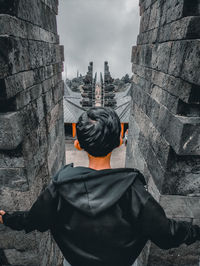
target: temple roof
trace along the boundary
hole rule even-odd
[[[64,123],[77,123],[79,116],[86,110],[81,106],[80,102],[82,98],[81,93],[72,91],[65,83],[64,91],[65,90],[63,105],[64,103]],[[131,106],[131,86],[129,83],[126,90],[122,92],[118,92],[115,94],[115,98],[117,102],[117,106],[114,109],[117,113],[120,119],[121,124],[122,123],[127,123],[129,122],[129,118]]]
[[[115,98],[117,102],[117,106],[114,109],[118,115],[121,123],[127,123],[129,122],[129,118],[131,107],[131,85],[129,85],[125,91],[121,92],[117,92]]]
[[[64,110],[64,123],[77,123],[79,117],[85,110],[80,104],[81,98],[81,94],[78,92],[73,92],[65,83],[64,92],[64,98],[63,102]]]

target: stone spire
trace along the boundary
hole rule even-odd
[[[104,76],[103,91],[104,95],[103,100],[104,98],[104,104],[102,105],[109,107],[107,106],[114,108],[116,105],[116,100],[114,99],[115,95],[114,90],[115,87],[113,83],[114,81],[114,79],[112,78],[110,73],[109,70],[108,62],[106,61],[105,60],[104,67]]]
[[[88,67],[88,71],[83,81],[84,81],[83,89],[83,93],[81,95],[83,99],[82,99],[81,103],[82,107],[89,108],[93,106],[94,99],[94,95],[96,79],[97,76],[95,74],[95,79],[93,79],[93,62],[90,62]]]

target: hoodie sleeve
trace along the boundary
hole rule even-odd
[[[57,200],[57,195],[55,187],[53,183],[51,183],[39,196],[38,198],[29,211],[20,211],[14,212],[11,214],[7,213],[3,216],[3,220],[4,224],[14,230],[25,230],[27,234],[28,233],[34,230],[37,230],[41,232],[47,231],[53,224],[55,219],[58,199]]]
[[[171,248],[176,247],[184,243],[189,245],[200,239],[200,227],[196,225],[192,225],[192,223],[181,221],[178,222],[174,220],[167,218],[163,209],[156,201],[152,196],[150,196],[141,212],[140,218],[142,229],[143,234],[149,239],[153,242],[159,247],[163,249],[167,249]]]

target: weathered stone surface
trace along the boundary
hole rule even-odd
[[[139,0],[140,12],[142,15],[144,11],[150,7],[153,3],[154,2],[157,0],[149,0],[147,1]]]
[[[130,117],[129,138],[129,142],[127,147],[126,160],[126,167],[132,167],[137,169],[141,171],[145,177],[146,181],[148,185],[148,189],[152,194],[157,201],[159,201],[160,194],[158,190],[157,186],[156,186],[146,162],[141,150],[140,149],[140,145],[139,141],[140,135],[140,129],[134,118],[133,114],[135,113],[134,109],[133,112],[131,116]]]
[[[161,27],[164,24],[169,23],[173,21],[177,20],[183,17],[184,11],[184,0],[168,0],[163,2],[162,10],[161,23]]]
[[[183,245],[178,248],[166,250],[162,250],[160,249],[156,246],[152,244],[152,246],[150,250],[150,254],[148,264],[146,265],[151,266],[177,266],[181,265],[182,266],[198,266],[199,264],[199,242],[196,242],[196,243],[190,246]]]
[[[191,219],[191,222],[194,219],[200,219],[199,205],[200,203],[200,197],[194,197],[196,196],[188,197],[182,196],[162,195],[160,199],[160,203],[163,207],[165,210],[167,217],[174,218],[187,218]]]
[[[162,190],[163,195],[164,194],[180,195],[189,196],[199,196],[200,191],[199,186],[199,165],[200,161],[198,157],[186,156],[177,156],[173,150],[171,150],[168,165],[168,170]]]
[[[0,168],[14,168],[12,167],[23,168],[24,166],[24,162],[22,150],[22,145],[19,145],[16,149],[12,150],[10,150],[4,151],[6,150],[0,151]]]
[[[12,16],[15,16],[26,21],[30,22],[43,28],[49,31],[56,32],[57,30],[56,17],[55,15],[50,8],[47,7],[44,3],[39,0],[34,1],[31,6],[28,0],[15,0],[11,1],[3,0],[1,4],[0,11],[0,13],[4,14],[8,14]]]
[[[200,85],[199,75],[200,63],[199,59],[200,49],[199,41],[200,33],[200,22],[199,18],[200,2],[195,0],[161,0],[140,0],[140,12],[141,16],[140,31],[137,42],[138,45],[132,48],[132,64],[133,77],[132,96],[133,100],[129,126],[129,134],[126,166],[137,168],[145,175],[149,190],[164,207],[170,217],[194,222],[199,224],[200,168]],[[138,265],[151,265],[155,266],[166,265],[199,265],[199,255],[197,249],[200,245],[196,244],[187,248],[183,246],[179,248],[163,252],[154,245],[144,251],[145,256],[141,256],[138,260]]]
[[[168,92],[173,96],[178,97],[184,102],[186,103],[199,102],[199,98],[198,94],[199,90],[199,86],[197,86],[194,84],[189,83],[185,81],[180,78],[169,75],[164,73],[160,71],[157,71],[149,68],[138,66],[140,65],[133,64],[132,69],[135,74],[133,78],[134,78],[134,83],[138,84],[141,87],[147,92],[150,93],[152,92],[152,86],[156,85]]]
[[[134,117],[135,122],[139,124],[140,122],[140,133],[142,133],[145,138],[141,143],[144,147],[144,152],[148,152],[145,148],[145,143],[142,142],[145,141],[143,142],[148,142],[156,155],[157,159],[160,161],[163,166],[166,166],[168,161],[169,145],[169,144],[162,136],[158,130],[153,124],[150,118],[143,112],[142,112],[140,108],[135,104],[133,107],[134,113],[133,117]],[[138,143],[139,145],[139,140]]]
[[[141,18],[140,29],[140,33],[143,33],[147,31],[149,26],[149,22],[151,10],[149,9],[144,13],[142,14]]]
[[[55,12],[56,16],[58,13],[58,0],[41,0],[42,2]]]
[[[52,43],[58,43],[59,39],[58,35],[43,29],[30,23],[28,23],[20,19],[18,19],[9,15],[0,14],[0,22],[1,26],[0,31],[0,35],[9,35],[17,37],[26,39],[30,39],[47,42]]]
[[[193,17],[195,16],[191,17],[186,17],[181,19],[177,21],[174,21],[170,23],[166,24],[162,27],[149,30],[145,32],[141,32],[138,36],[138,40],[137,43],[138,45],[145,44],[154,43],[156,42],[161,43],[163,42],[177,40],[194,39],[198,38],[200,35],[200,28],[199,30],[200,21],[199,17]]]
[[[8,227],[3,227],[1,228],[5,230],[0,231],[1,231],[0,238],[1,243],[1,248],[6,249],[14,248],[20,250],[33,250],[37,248],[35,241],[35,232],[27,234],[23,234],[25,233],[22,231],[15,232],[12,230],[8,229]]]
[[[171,40],[176,40],[193,39],[199,38],[200,34],[200,30],[199,28],[200,24],[200,20],[199,17],[186,17],[172,23],[168,24],[167,24],[162,28],[161,28],[159,33],[158,42],[165,42]]]
[[[24,90],[30,89],[30,93],[32,98],[36,98],[35,93],[38,94],[34,91],[38,91],[42,81],[49,80],[52,76],[52,83],[56,85],[61,79],[62,65],[63,64],[57,63],[51,65],[43,67],[43,66],[39,68],[33,70],[20,72],[16,74],[9,76],[4,79],[0,79],[0,85],[1,89],[0,93],[0,97],[9,99],[13,97],[20,92],[24,93],[28,93]],[[46,87],[46,90],[48,90],[49,83]],[[32,86],[35,85],[37,86]]]
[[[151,85],[144,79],[136,75],[135,74],[133,78],[134,84],[136,84],[143,90],[147,93],[150,94],[153,99],[159,103],[167,107],[172,113],[177,114],[178,110],[179,100],[179,98],[170,93],[166,90],[164,90],[159,86],[155,85],[151,83]],[[137,90],[137,88],[135,88],[135,94]],[[156,73],[161,73],[162,72],[158,72]],[[152,73],[152,75],[155,74],[155,73]],[[157,83],[159,84],[159,80]],[[160,81],[163,82],[163,81],[164,80]],[[153,82],[156,83],[156,82],[157,81]],[[152,79],[153,81],[153,76]]]
[[[165,133],[164,135],[166,139],[170,144],[177,154],[184,155],[199,155],[200,151],[199,147],[200,141],[200,118],[188,118],[176,116],[171,115],[166,108],[162,107],[161,106],[159,113],[159,119],[158,117],[159,122],[158,127],[160,131]]]
[[[191,95],[192,95],[193,85],[187,82],[186,82],[179,78],[175,78],[174,76],[168,75],[164,75],[163,79],[163,83],[161,87],[163,87],[165,91],[166,90],[171,94],[178,97],[183,101],[187,103],[191,102],[190,101]]]
[[[153,69],[161,71],[165,73],[168,73],[168,67],[169,67],[172,45],[171,41],[166,43],[159,44],[153,45],[147,45],[147,44],[139,46],[134,46],[132,52],[132,62],[137,65],[140,65],[146,67],[153,68]]]
[[[64,93],[64,84],[62,80],[61,82],[57,84],[53,90],[53,100],[56,105],[62,98]]]
[[[142,109],[145,114],[150,118],[153,124],[158,130],[164,136],[167,141],[178,154],[187,155],[200,155],[200,149],[199,151],[200,143],[200,118],[196,117],[186,118],[179,116],[175,116],[171,114],[166,107],[162,105],[162,100],[160,104],[157,97],[156,101],[153,97],[152,98],[154,92],[152,92],[152,97],[148,94],[144,93],[142,90],[135,86],[134,88],[133,95],[134,100],[138,107]],[[188,138],[188,132],[193,132],[191,133]]]
[[[8,75],[16,73],[23,70],[28,70],[30,67],[29,54],[28,45],[28,41],[26,40],[23,41],[12,38],[7,37],[3,36],[5,37],[0,37],[0,45],[3,49],[1,50],[3,54],[0,54],[0,77],[3,78]]]
[[[138,35],[137,40],[137,44],[139,45],[151,43],[154,44],[156,42],[158,34],[158,28],[155,28],[155,29],[147,31],[148,32],[141,33]]]
[[[1,46],[0,55],[0,78],[4,78],[7,74],[10,70],[11,72],[11,66],[9,62],[9,56],[11,45],[11,41],[7,38],[3,37],[5,38],[0,37],[0,48]]]
[[[43,165],[45,164],[47,158],[46,155],[48,150],[47,141],[46,129],[46,125],[45,121],[43,121],[40,126],[41,127],[36,128],[25,138],[24,149],[24,155],[26,156],[27,172],[30,182],[34,181],[34,176],[38,175],[38,173]],[[30,148],[32,152],[30,154]]]
[[[141,113],[135,105],[134,109],[134,117],[133,124],[134,128],[132,132],[132,138],[135,143],[136,141],[139,151],[138,153],[133,147],[133,152],[137,154],[134,159],[141,163],[137,163],[137,168],[141,170],[144,174],[145,165],[143,161],[148,162],[148,170],[156,185],[161,190],[165,177],[164,168],[168,162],[168,156],[169,146],[166,141],[162,140],[157,131],[145,115]],[[154,146],[154,140],[158,142],[158,146]],[[142,126],[141,129],[138,125],[139,121]],[[151,138],[152,134],[155,137],[153,141]],[[151,141],[152,146],[147,143]],[[138,118],[141,117],[141,120]]]
[[[175,42],[172,48],[172,50],[169,69],[169,74],[180,77],[187,81],[188,81],[197,85],[200,85],[199,75],[197,73],[198,69],[200,65],[199,54],[199,40],[195,40],[197,41],[187,41]]]
[[[33,266],[38,265],[39,261],[38,255],[36,251],[34,253],[31,251],[25,251],[21,252],[16,250],[17,249],[5,249],[4,251],[8,261],[9,265],[18,265],[29,266]]]
[[[200,67],[200,40],[196,40],[196,41],[187,42],[187,49],[184,56],[184,60],[183,62],[181,74],[181,78],[182,78],[187,81],[193,83],[197,85],[200,85],[199,69]]]
[[[24,0],[2,0],[0,6],[0,48],[0,154],[0,196],[1,208],[7,211],[28,210],[36,199],[42,190],[49,182],[52,175],[60,169],[65,161],[65,154],[62,99],[63,93],[62,71],[63,67],[64,54],[63,47],[59,46],[59,38],[57,34],[56,16],[58,0],[38,0],[34,1]],[[0,230],[0,265],[15,265],[50,266],[61,265],[63,259],[59,250],[49,233],[42,234],[34,232],[26,236],[23,232],[17,233],[1,225]]]
[[[166,42],[168,43],[157,44],[159,45],[154,45],[152,51],[152,60],[151,64],[152,68],[163,72],[166,73],[168,73],[168,69],[170,61],[170,57],[172,44],[171,42]]]
[[[51,176],[55,175],[57,171],[57,166],[58,164],[61,168],[62,162],[62,161],[64,154],[59,152],[60,148],[64,145],[64,141],[59,139],[57,139],[57,140],[52,148],[51,152],[48,155],[48,165],[49,171],[51,174]]]
[[[28,88],[34,84],[34,72],[32,71],[28,71],[26,72],[18,73],[18,74],[11,76],[8,77],[4,80],[5,84],[5,92],[6,98],[9,98],[14,96],[21,91],[26,89],[27,88]]]
[[[25,170],[24,168],[0,168],[0,189],[2,189],[5,187],[7,187],[21,191],[25,191],[28,190],[28,186],[26,177]]]
[[[159,27],[161,14],[160,1],[155,1],[155,3],[151,6],[151,10],[148,26],[148,30],[153,30],[151,29],[157,28]]]
[[[1,125],[0,130],[0,149],[3,150],[9,150],[14,149],[22,142],[23,138],[22,119],[20,113],[13,112],[15,113],[0,114]]]
[[[56,265],[61,266],[63,261],[63,259],[59,250],[55,248],[55,242],[50,234],[51,233],[45,233],[45,235],[42,239],[42,241],[38,242],[39,250],[39,254],[42,258],[43,256],[43,261],[41,262],[41,266],[45,266],[48,265],[52,266]]]
[[[26,23],[20,20],[15,17],[9,16],[11,15],[0,14],[0,22],[1,26],[0,31],[0,35],[10,35],[22,38],[27,38]]]
[[[137,260],[136,265],[138,266],[142,266],[147,265],[148,261],[149,254],[151,245],[151,244],[149,240],[146,245],[142,251],[140,255]]]
[[[145,1],[143,0],[139,0],[139,4],[143,11],[144,11],[149,8],[152,4],[153,4],[158,0],[149,0]]]
[[[59,45],[36,41],[23,39],[7,37],[0,37],[0,44],[3,49],[2,56],[0,52],[0,67],[1,73],[0,78],[3,78],[9,75],[28,70],[31,68],[39,68],[44,65],[55,64],[61,62],[63,57],[63,49],[61,49]]]
[[[53,109],[52,108],[51,112],[49,112],[47,119],[48,131],[51,131],[52,128],[56,126],[55,125],[57,122],[62,116],[63,110],[62,105],[62,101],[58,103],[57,103]]]

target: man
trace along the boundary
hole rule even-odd
[[[17,212],[10,214],[0,211],[1,222],[15,230],[24,230],[28,233],[34,230],[45,231],[49,229],[67,261],[73,266],[129,266],[133,264],[148,240],[152,241],[161,248],[166,249],[178,246],[183,243],[191,244],[200,239],[200,227],[186,222],[177,222],[166,217],[162,208],[144,188],[145,182],[144,178],[138,170],[125,168],[111,169],[110,160],[112,151],[122,143],[120,136],[120,121],[113,109],[98,107],[83,113],[77,124],[77,139],[74,144],[78,150],[83,149],[88,153],[89,161],[89,167],[73,167],[73,164],[67,165],[59,171],[45,191],[41,193],[29,212]]]

